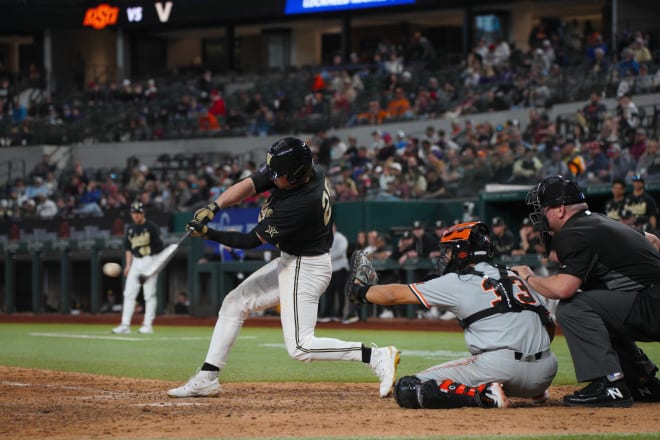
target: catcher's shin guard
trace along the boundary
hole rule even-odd
[[[419,407],[427,409],[448,409],[466,407],[481,407],[479,395],[485,385],[477,387],[470,387],[447,379],[439,384],[434,380],[430,380],[424,383],[419,387],[418,396]]]
[[[400,407],[405,408],[417,409],[421,407],[418,400],[418,390],[422,383],[422,382],[417,376],[404,376],[397,381],[394,387],[393,394],[395,400]]]

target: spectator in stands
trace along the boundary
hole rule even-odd
[[[621,212],[627,204],[629,204],[628,198],[626,194],[626,183],[624,180],[614,179],[611,184],[611,191],[612,197],[606,201],[605,205],[604,212],[608,217],[618,220]]]
[[[590,101],[581,109],[577,113],[578,120],[588,131],[593,138],[599,131],[607,111],[607,107],[601,100],[601,95],[597,90],[593,90],[590,95]]]
[[[608,76],[610,72],[610,64],[608,60],[605,55],[605,50],[597,46],[594,51],[594,57],[591,61],[589,67],[589,78],[595,81],[601,82],[605,80]]]
[[[647,63],[652,61],[652,56],[650,51],[645,45],[644,39],[640,36],[635,39],[634,45],[632,47],[633,57],[635,61],[641,65],[643,63]]]
[[[53,218],[57,215],[58,211],[57,206],[53,200],[49,198],[49,196],[44,193],[39,193],[36,198],[37,202],[36,207],[36,214],[38,218],[48,220]]]
[[[608,182],[610,182],[610,164],[606,155],[603,151],[603,147],[599,141],[593,141],[586,144],[588,155],[586,158],[586,164],[587,184],[598,184]]]
[[[625,48],[622,53],[622,60],[618,63],[617,68],[620,78],[624,78],[628,73],[629,70],[633,75],[637,75],[639,72],[639,63],[634,57],[634,51],[630,48]]]
[[[633,140],[631,144],[629,144],[629,150],[631,157],[632,155],[633,160],[638,161],[641,156],[645,151],[647,146],[647,136],[646,129],[640,127],[634,130],[634,135]]]
[[[521,184],[533,184],[537,179],[538,174],[542,168],[544,166],[537,155],[537,148],[533,145],[524,148],[524,154],[518,157],[513,164],[513,168],[512,173],[513,177],[510,183]]]
[[[204,69],[202,73],[197,82],[197,86],[198,96],[199,101],[205,103],[209,102],[211,92],[214,88],[212,77],[212,72],[208,69]]]
[[[25,196],[29,199],[36,199],[38,195],[42,194],[47,195],[49,194],[48,188],[43,184],[43,178],[40,176],[34,176],[30,185],[27,186],[25,190]]]
[[[650,181],[656,181],[660,180],[660,150],[658,145],[658,141],[654,139],[651,139],[647,141],[644,153],[638,159],[636,169],[636,174],[646,176],[646,180]]]
[[[98,184],[95,180],[90,180],[82,189],[78,199],[78,204],[75,213],[79,215],[88,216],[101,217],[104,215],[100,205],[103,197],[102,192]]]
[[[542,167],[539,172],[538,179],[541,180],[554,175],[560,175],[565,176],[569,175],[568,165],[562,159],[562,149],[559,145],[552,146],[550,157],[545,160]]]
[[[210,105],[208,111],[217,118],[226,118],[227,112],[225,101],[221,91],[217,89],[212,89],[210,92]]]
[[[402,119],[407,120],[413,118],[413,114],[412,109],[410,102],[406,96],[405,96],[403,88],[397,87],[392,98],[388,102],[387,112],[391,118]]]
[[[649,74],[648,68],[648,64],[641,64],[639,74],[634,80],[632,88],[632,92],[635,94],[645,94],[652,93],[655,88],[655,80],[653,76]]]
[[[13,92],[11,88],[10,83],[8,78],[2,78],[0,81],[0,100],[2,103],[0,106],[3,107],[3,110],[8,110],[8,103],[12,102],[13,98]]]
[[[622,147],[626,148],[630,146],[634,140],[635,131],[639,127],[641,123],[639,111],[632,99],[632,95],[630,93],[626,93],[618,98],[618,105],[616,108],[616,120],[618,127],[618,132],[620,135],[623,143]],[[637,161],[638,156],[633,155]]]
[[[622,152],[620,145],[617,143],[612,143],[607,146],[606,154],[609,161],[609,171],[610,181],[618,180],[629,181],[635,173],[635,162],[628,150]]]
[[[632,178],[633,186],[633,192],[629,197],[627,203],[624,207],[626,209],[630,209],[636,217],[644,216],[650,224],[653,230],[657,229],[657,222],[658,208],[654,197],[645,191],[645,176],[637,175]]]

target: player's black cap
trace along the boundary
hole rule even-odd
[[[133,213],[144,213],[144,207],[142,203],[142,202],[135,200],[137,201],[132,202],[130,206],[130,212]]]
[[[505,225],[505,223],[501,217],[493,217],[492,220],[492,227],[500,226]]]
[[[634,214],[633,213],[630,209],[621,209],[619,213],[619,217],[622,219],[628,219],[632,218]]]
[[[438,229],[442,229],[447,227],[444,221],[440,219],[435,222],[435,228]]]
[[[641,175],[640,176],[639,174],[632,177],[632,182],[638,182],[636,181],[645,182],[645,178]]]
[[[415,220],[413,223],[413,229],[420,229],[424,228],[424,226],[423,222],[419,220]]]

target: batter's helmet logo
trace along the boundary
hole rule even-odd
[[[279,233],[274,225],[269,225],[266,230],[265,233],[269,235],[272,238],[277,234]]]

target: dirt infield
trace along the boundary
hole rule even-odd
[[[161,381],[118,378],[85,374],[0,367],[0,438],[8,440],[53,439],[116,439],[246,437],[352,436],[356,437],[464,435],[534,434],[660,432],[660,404],[639,404],[627,409],[591,409],[563,407],[560,403],[561,396],[571,390],[566,387],[551,388],[551,401],[541,406],[534,407],[525,401],[515,401],[517,408],[494,410],[475,409],[439,410],[405,410],[398,407],[392,398],[378,399],[376,384],[334,383],[223,383],[223,392],[218,398],[188,399],[171,399],[164,394],[168,388],[179,384]]]

